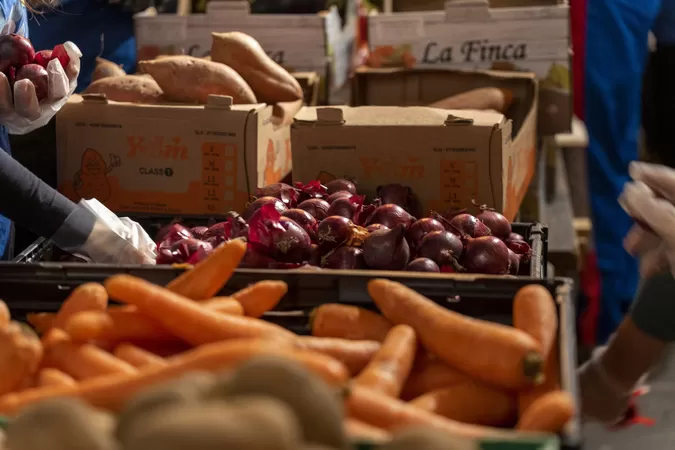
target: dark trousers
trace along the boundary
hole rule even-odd
[[[675,45],[659,45],[654,53],[650,54],[644,78],[643,93],[643,127],[645,134],[645,139],[648,152],[659,162],[670,167],[675,167],[675,122],[673,118],[675,114]]]

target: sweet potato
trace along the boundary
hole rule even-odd
[[[96,60],[96,65],[91,79],[93,83],[98,80],[110,77],[125,76],[126,74],[123,68],[119,65],[113,62],[103,58],[97,57]]]
[[[303,98],[303,91],[297,80],[287,71],[268,56],[257,41],[252,37],[240,32],[230,32],[228,33],[212,33],[213,39],[211,53],[212,61],[225,64],[236,70],[251,87],[260,100],[267,103],[292,102]]]
[[[189,56],[172,56],[156,60],[139,62],[139,69],[153,77],[169,99],[180,102],[206,104],[209,94],[231,96],[235,104],[252,104],[257,103],[256,98],[251,88],[237,72],[226,65]]]
[[[86,94],[105,94],[108,99],[113,101],[124,102],[152,104],[157,103],[162,100],[163,92],[155,80],[149,77],[133,75],[126,75],[124,76],[115,76],[101,79],[92,83],[84,92]]]

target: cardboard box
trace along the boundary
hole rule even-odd
[[[348,0],[344,25],[335,5],[323,13],[315,15],[273,14],[251,14],[249,1],[209,1],[206,14],[195,14],[183,16],[172,14],[147,15],[143,13],[133,16],[139,59],[152,59],[161,54],[187,54],[200,57],[210,54],[212,41],[211,32],[239,31],[246,33],[258,40],[270,57],[290,71],[313,71],[322,75],[324,85],[323,100],[328,100],[330,90],[339,88],[346,83],[351,69],[355,43],[358,18],[355,0]]]
[[[567,4],[542,5],[527,7],[509,7],[489,8],[486,0],[450,0],[445,2],[443,10],[384,14],[369,17],[368,22],[371,65],[385,67],[477,69],[491,69],[535,72],[540,80],[539,131],[542,136],[570,131],[572,114],[569,30],[569,8]]]
[[[176,215],[221,215],[231,210],[242,211],[256,187],[279,181],[291,171],[290,134],[290,119],[283,121],[278,116],[279,108],[266,105],[231,105],[231,97],[211,96],[207,105],[144,105],[107,101],[104,96],[84,96],[74,95],[57,115],[58,190],[74,201],[84,198],[96,198],[116,213]],[[291,105],[290,118],[302,106],[298,102]]]
[[[384,0],[384,12],[390,13],[395,12],[428,11],[439,10],[444,9],[445,0]],[[550,5],[563,4],[566,0],[489,0],[489,7],[528,7],[538,5]]]
[[[367,90],[361,89],[355,95],[372,102],[389,105],[425,105],[439,98],[486,85],[512,89],[517,100],[509,111],[509,118],[499,113],[467,110],[445,110],[416,106],[397,107],[385,106],[318,108],[304,108],[296,115],[291,134],[293,153],[293,180],[348,178],[358,183],[359,191],[371,198],[376,196],[377,187],[389,183],[409,185],[418,196],[425,213],[430,210],[443,211],[451,207],[469,208],[474,200],[481,204],[487,204],[501,211],[510,219],[514,219],[534,173],[536,156],[536,128],[537,82],[533,74],[483,72],[476,73],[436,70],[427,72],[391,69],[375,74]]]
[[[314,72],[293,72],[291,75],[298,81],[303,91],[303,101],[306,106],[317,106],[319,103],[319,95],[320,77],[318,73]]]

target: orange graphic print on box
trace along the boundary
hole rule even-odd
[[[276,160],[276,151],[274,143],[271,139],[269,139],[266,154],[264,174],[264,185],[268,185],[279,182],[282,178],[282,173],[281,169],[277,169]]]
[[[80,170],[75,175],[73,183],[73,189],[78,196],[83,199],[90,199],[95,198],[101,202],[107,201],[110,197],[111,193],[111,189],[108,177],[108,173],[120,165],[120,158],[113,154],[110,154],[110,164],[107,164],[102,155],[97,151],[88,147],[82,155]]]

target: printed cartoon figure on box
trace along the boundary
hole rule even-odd
[[[107,201],[110,197],[111,193],[111,189],[107,174],[112,171],[115,167],[119,167],[121,163],[120,158],[116,155],[110,153],[110,164],[107,164],[102,155],[96,150],[91,148],[87,148],[82,155],[80,170],[76,172],[73,182],[73,189],[78,196],[84,199],[90,199],[95,198],[101,202]]]

